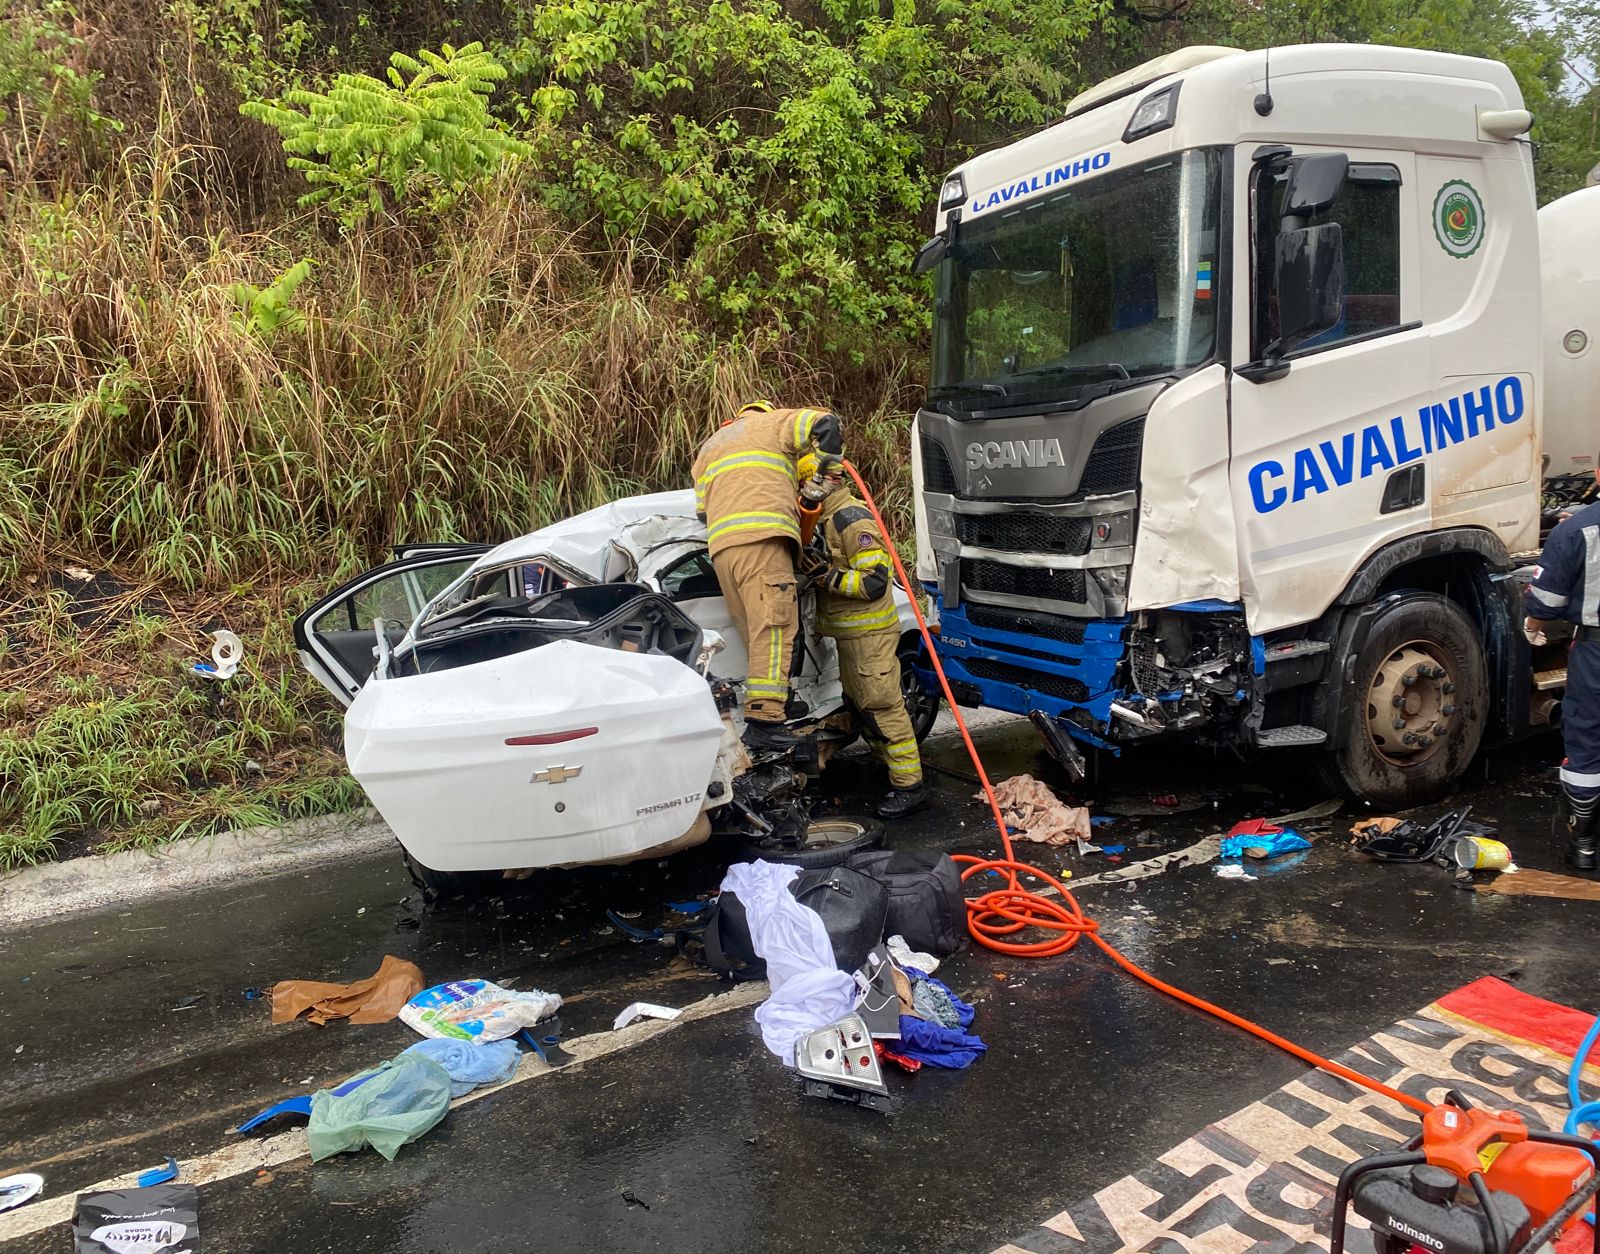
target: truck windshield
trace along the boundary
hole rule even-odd
[[[996,407],[1012,396],[1036,400],[1042,391],[1064,400],[1133,379],[1187,371],[1207,362],[1214,353],[1217,321],[1217,267],[1222,157],[1216,149],[1171,155],[1130,170],[1093,179],[959,226],[955,242],[939,271],[932,398],[936,402],[985,401]]]

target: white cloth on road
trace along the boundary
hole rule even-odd
[[[760,860],[731,865],[720,889],[735,893],[744,907],[754,951],[766,962],[771,995],[754,1013],[766,1047],[786,1065],[794,1066],[796,1045],[804,1035],[850,1014],[858,991],[851,975],[837,970],[832,945],[820,915],[795,899],[788,888],[801,869]]]

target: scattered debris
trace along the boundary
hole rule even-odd
[[[357,1025],[390,1021],[425,986],[421,971],[415,964],[387,954],[374,975],[347,985],[301,980],[279,981],[271,990],[273,1023],[282,1023],[303,1018],[319,1026],[335,1019],[346,1018]]]
[[[74,1254],[127,1254],[131,1251],[199,1250],[201,1246],[198,1219],[198,1189],[195,1185],[168,1183],[155,1186],[78,1195],[73,1222]]]
[[[628,1207],[637,1206],[647,1211],[651,1210],[649,1204],[644,1201],[628,1189],[621,1190],[621,1198]]]
[[[913,950],[903,935],[896,934],[888,937],[886,944],[888,954],[900,968],[913,967],[930,975],[937,970],[941,960],[929,952]]]
[[[668,909],[680,914],[691,916],[697,915],[709,908],[710,902],[698,901],[668,902],[664,903]]]
[[[307,1138],[312,1161],[371,1147],[391,1162],[402,1146],[420,1138],[440,1122],[449,1109],[452,1090],[451,1074],[437,1061],[407,1052],[329,1090],[320,1090],[312,1096]]]
[[[619,1030],[642,1017],[668,1021],[675,1020],[681,1015],[682,1010],[647,1002],[633,1002],[617,1015],[613,1025],[613,1030]]]
[[[196,1008],[205,998],[205,993],[200,993],[192,995],[170,1008],[173,1011],[182,1011]]]
[[[263,1186],[272,1182],[275,1178],[274,1174],[264,1168],[257,1170],[255,1177],[252,1182],[252,1187]]]
[[[93,574],[85,567],[74,565],[63,568],[63,574],[79,582],[89,582],[94,578]]]
[[[249,987],[242,990],[241,996],[246,1000],[251,1001],[258,1000],[266,995],[263,990],[255,987]]]
[[[1235,863],[1217,865],[1213,871],[1217,877],[1221,878],[1254,882],[1258,877],[1246,872],[1241,864]]]
[[[244,653],[243,644],[237,635],[225,629],[218,629],[210,633],[213,639],[210,663],[202,662],[195,663],[191,668],[193,672],[201,677],[218,681],[231,679],[237,672],[242,662]]]
[[[1520,895],[1583,901],[1600,901],[1600,882],[1593,879],[1531,869],[1520,869],[1517,875],[1500,874],[1487,883],[1473,885],[1477,892],[1510,895]]]
[[[1471,886],[1471,869],[1457,861],[1456,850],[1463,837],[1484,837],[1493,830],[1467,821],[1473,807],[1468,806],[1449,812],[1425,826],[1410,820],[1380,817],[1362,820],[1351,827],[1351,843],[1358,853],[1380,862],[1409,863],[1435,862],[1439,866],[1456,871],[1463,886]],[[1505,859],[1509,863],[1509,849]]]
[[[640,912],[627,916],[609,908],[606,912],[606,918],[636,943],[642,943],[662,940],[664,933],[663,929],[659,927],[652,929],[641,928],[627,921],[630,918],[638,918]]]
[[[1467,837],[1459,838],[1455,845],[1454,854],[1457,865],[1466,870],[1507,870],[1512,866],[1510,850],[1504,843],[1485,837]]]
[[[1176,808],[1180,802],[1175,794],[1163,794],[1165,795],[1154,796],[1150,799],[1152,804],[1165,808]]]
[[[16,1208],[30,1201],[42,1191],[44,1184],[44,1178],[36,1173],[19,1173],[0,1179],[0,1212]]]
[[[1246,856],[1257,859],[1266,859],[1309,849],[1310,842],[1293,830],[1282,827],[1264,819],[1254,819],[1237,823],[1221,842],[1220,856],[1226,858]]]
[[[540,990],[513,990],[483,979],[468,979],[444,983],[415,993],[399,1009],[399,1019],[425,1037],[457,1039],[470,1042],[489,1042],[512,1036],[554,1016],[562,1006],[561,996]]]
[[[137,1176],[135,1182],[138,1187],[149,1187],[165,1183],[176,1179],[179,1173],[179,1168],[176,1158],[168,1156],[164,1165],[144,1171]]]
[[[794,1065],[802,1078],[804,1093],[809,1096],[846,1101],[887,1114],[892,1106],[871,1037],[860,1015],[852,1014],[801,1036],[796,1046]]]
[[[1090,815],[1086,808],[1071,806],[1059,800],[1047,785],[1030,775],[1025,774],[1012,777],[995,786],[994,793],[1012,836],[1018,839],[1051,845],[1061,845],[1075,841],[1086,842],[1091,833]]]
[[[504,1083],[515,1073],[521,1054],[514,1041],[506,1039],[477,1043],[448,1038],[429,1038],[409,1046],[399,1057],[416,1055],[427,1058],[443,1067],[451,1078],[451,1099],[459,1098],[481,1086]]]

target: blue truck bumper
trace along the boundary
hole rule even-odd
[[[1115,672],[1125,653],[1123,638],[1127,620],[1081,620],[1081,639],[1061,639],[973,624],[964,606],[946,609],[936,591],[929,589],[939,613],[938,651],[941,663],[959,698],[962,688],[981,705],[1026,716],[1038,710],[1055,719],[1075,738],[1098,747],[1115,749],[1099,733],[1109,725],[1111,702],[1120,695]],[[935,677],[928,671],[921,676],[930,687],[938,686]]]

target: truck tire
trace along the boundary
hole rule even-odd
[[[920,650],[920,639],[913,637],[909,649],[903,640],[899,657],[902,694],[917,742],[922,743],[931,731],[937,718],[941,703],[939,694],[928,690],[916,673],[915,666]]]
[[[1415,592],[1406,595],[1380,612],[1357,656],[1348,697],[1352,704],[1344,733],[1331,748],[1324,763],[1330,782],[1374,806],[1401,808],[1431,800],[1448,790],[1466,771],[1479,747],[1487,721],[1489,700],[1484,650],[1477,627],[1453,601],[1433,593]]]
[[[764,860],[778,864],[798,866],[804,869],[819,869],[842,865],[855,853],[880,847],[884,837],[884,825],[877,820],[853,815],[841,815],[810,821],[804,843],[797,849],[774,843],[746,840],[741,849],[741,860]]]

